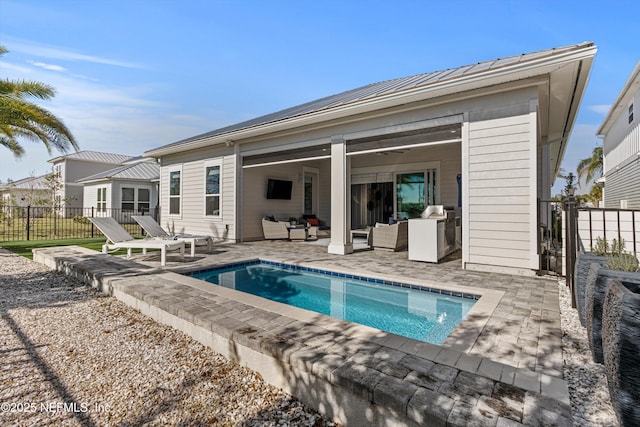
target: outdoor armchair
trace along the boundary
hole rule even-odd
[[[289,229],[290,225],[289,222],[279,221],[263,218],[262,221],[263,234],[265,239],[289,239]]]
[[[371,229],[372,237],[372,245],[374,249],[385,249],[395,251],[404,250],[408,248],[408,221],[401,221],[391,225],[378,223]]]

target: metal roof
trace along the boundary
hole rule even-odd
[[[462,77],[498,69],[549,57],[562,53],[565,53],[595,45],[591,42],[585,42],[580,44],[544,50],[481,62],[450,69],[411,76],[375,83],[309,102],[242,122],[221,128],[162,146],[150,151],[154,151],[209,137],[221,135],[244,129],[284,120],[365,100],[420,87],[428,86],[448,80],[458,79]]]
[[[43,190],[50,189],[46,178],[50,174],[45,174],[37,177],[31,177],[25,178],[15,181],[6,184],[0,185],[0,189],[14,189],[37,190]]]
[[[84,150],[61,156],[51,159],[47,162],[54,163],[67,159],[112,164],[121,164],[133,156],[120,154],[94,151],[88,151]]]
[[[116,179],[129,180],[150,181],[159,179],[160,171],[159,165],[155,162],[146,161],[122,166],[92,175],[78,180],[78,182],[87,183],[92,181]]]

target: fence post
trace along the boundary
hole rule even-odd
[[[30,217],[31,205],[27,206],[27,219],[26,226],[27,236],[26,240],[29,241],[30,239]]]
[[[566,277],[567,285],[570,288],[572,307],[575,308],[576,304],[574,289],[575,285],[575,280],[574,273],[576,256],[577,232],[577,216],[576,201],[572,191],[568,196],[565,203],[567,225],[565,238],[566,244]]]
[[[91,238],[94,238],[94,226],[92,222],[91,225]],[[92,205],[91,210],[91,218],[94,218],[94,208]]]

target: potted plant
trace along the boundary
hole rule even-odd
[[[606,262],[605,256],[608,250],[608,244],[604,239],[598,238],[592,252],[579,252],[576,258],[574,274],[575,282],[574,290],[576,303],[580,322],[582,326],[586,326],[586,308],[585,293],[588,283],[594,281],[597,273],[597,269],[592,269],[592,264],[595,263],[600,266],[604,266]]]
[[[640,426],[640,366],[637,361],[640,353],[640,283],[613,280],[610,284],[603,308],[602,333],[602,344],[609,390],[613,406],[617,416],[622,426]]]
[[[605,256],[606,261],[604,266],[592,262],[585,290],[585,320],[588,337],[594,361],[598,363],[604,363],[602,348],[602,307],[610,286],[611,280],[615,279],[640,283],[640,274],[638,274],[638,261],[635,257],[624,250],[624,239],[618,242],[614,238],[611,248],[611,252]]]

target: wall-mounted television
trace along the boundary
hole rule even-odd
[[[277,199],[290,200],[292,191],[292,181],[281,180],[273,179],[268,179],[267,186],[267,199]]]

